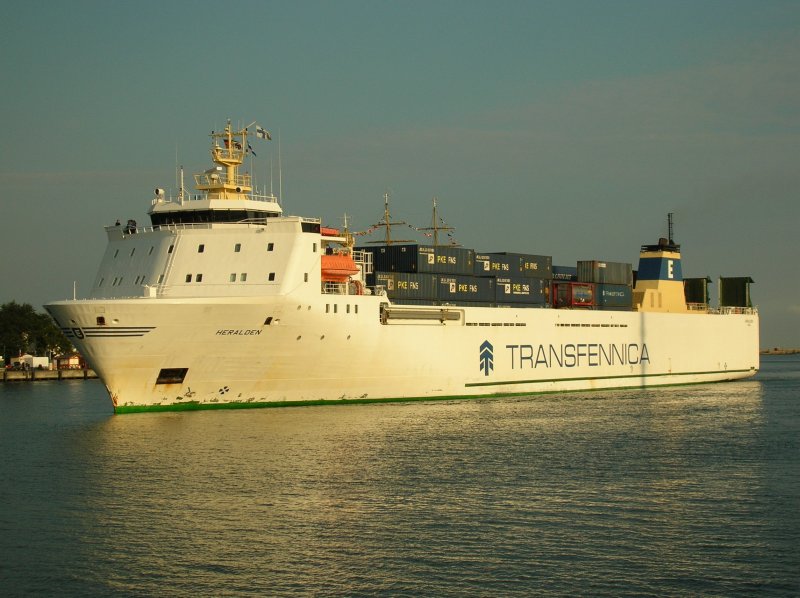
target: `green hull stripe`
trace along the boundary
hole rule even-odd
[[[722,370],[695,372],[666,373],[648,374],[636,374],[612,376],[599,376],[583,377],[521,380],[472,383],[465,384],[466,387],[479,387],[524,384],[539,384],[557,382],[582,381],[589,380],[627,379],[636,378],[648,378],[670,376],[681,376],[704,375],[726,373],[738,373],[751,372],[755,373],[756,370],[752,369]]]
[[[629,385],[609,387],[594,389],[559,390],[545,390],[518,392],[501,392],[476,395],[459,395],[416,397],[370,398],[294,401],[266,401],[211,403],[188,402],[169,404],[118,406],[113,409],[116,414],[152,412],[166,412],[229,409],[277,408],[328,405],[344,405],[378,403],[429,401],[438,401],[527,396],[535,394],[550,394],[572,392],[592,392],[608,390],[626,390],[639,387]],[[715,383],[719,381],[701,381],[690,383],[684,382],[648,385],[647,388],[694,385]],[[604,379],[643,378],[678,374],[653,374],[647,375],[608,376]],[[535,380],[529,382],[543,382],[597,379],[601,379],[600,377],[588,378],[557,379],[549,380]],[[723,372],[736,373],[750,372],[754,375],[759,370],[726,370]],[[720,373],[724,371],[713,371],[711,372],[697,372],[696,374]],[[488,384],[468,384],[464,386],[488,386]],[[511,384],[523,382],[507,382],[497,384]]]

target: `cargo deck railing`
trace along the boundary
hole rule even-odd
[[[737,314],[740,315],[754,315],[758,314],[758,307],[749,307],[727,306],[722,306],[717,308],[710,308],[708,313],[715,313],[723,315]]]

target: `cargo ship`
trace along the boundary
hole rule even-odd
[[[640,248],[638,265],[593,259],[559,267],[549,255],[478,251],[439,243],[435,219],[432,244],[392,240],[387,198],[382,243],[356,242],[357,235],[348,230],[324,226],[319,218],[285,215],[278,196],[258,190],[242,167],[252,147],[247,139],[271,137],[262,126],[233,127],[229,120],[224,130],[211,132],[212,167],[194,176],[195,192],[186,192],[182,178],[174,197],[158,187],[151,201],[148,226],[129,221],[104,227],[109,242],[88,298],[52,302],[44,306],[106,386],[115,412],[227,408],[485,397],[727,381],[753,376],[759,368],[759,316],[750,299],[750,278],[720,279],[720,305],[710,306],[707,278],[683,280],[680,246],[672,240],[672,226],[664,238]]]

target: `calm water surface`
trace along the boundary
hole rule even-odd
[[[633,595],[800,596],[800,360],[796,357],[764,358],[759,376],[745,382],[663,389],[535,396],[530,398],[112,416],[106,392],[98,381],[0,384],[0,596],[48,595],[215,596],[237,595],[430,596]]]

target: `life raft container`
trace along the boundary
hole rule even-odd
[[[357,274],[359,270],[351,256],[345,255],[334,254],[332,255],[321,255],[321,273],[323,282],[347,282],[350,276]]]

